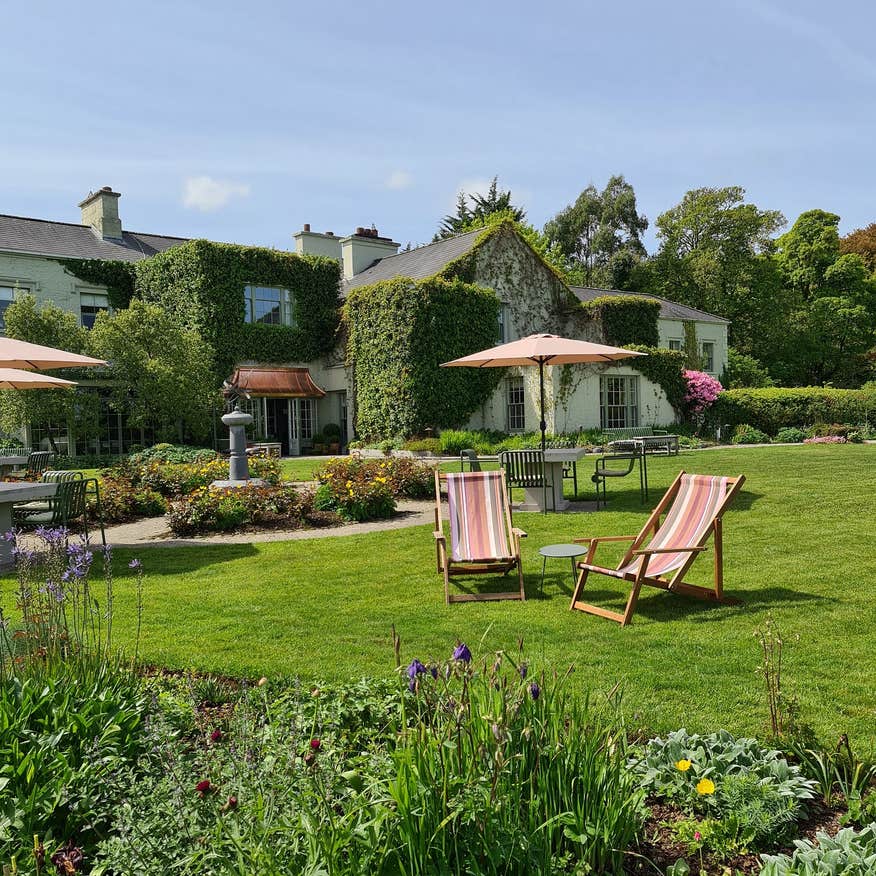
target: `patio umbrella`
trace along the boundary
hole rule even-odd
[[[0,367],[35,370],[107,365],[104,360],[65,351],[4,336],[0,341]]]
[[[5,390],[12,389],[25,390],[47,388],[51,389],[64,388],[68,389],[77,385],[75,382],[9,367],[0,367],[0,388]]]
[[[544,413],[544,366],[596,362],[610,362],[631,357],[647,355],[641,352],[546,334],[536,334],[444,363],[440,367],[490,367],[539,366],[541,420],[540,425],[542,451],[546,445],[546,423]]]

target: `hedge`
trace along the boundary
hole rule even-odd
[[[235,362],[248,359],[276,363],[312,361],[331,351],[335,345],[340,313],[340,265],[336,260],[269,249],[193,240],[136,263],[136,294],[178,315],[184,324],[198,330],[212,347],[218,380],[228,377]],[[245,285],[259,285],[289,289],[293,296],[295,326],[245,323],[244,289]]]
[[[871,420],[876,416],[876,389],[857,390],[816,387],[798,388],[748,388],[727,390],[721,393],[708,413],[708,419],[714,425],[731,424],[729,425],[748,424],[774,436],[781,428],[808,426],[817,423],[832,423],[855,424]]]
[[[492,394],[504,373],[502,369],[440,368],[441,363],[494,345],[495,341],[499,302],[493,291],[457,280],[396,278],[352,290],[343,309],[349,335],[348,360],[356,389],[356,425],[359,438],[369,441],[423,433],[427,429],[461,425]]]

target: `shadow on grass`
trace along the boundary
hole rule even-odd
[[[144,545],[118,546],[113,548],[114,560],[114,572],[117,576],[129,574],[127,564],[132,557],[141,559],[146,575],[178,575],[234,560],[252,558],[258,554],[254,544],[219,544],[187,546],[183,549],[175,550],[184,540],[157,545]]]

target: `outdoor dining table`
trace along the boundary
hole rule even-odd
[[[5,476],[12,469],[18,466],[23,466],[27,464],[28,460],[28,455],[2,455],[0,458],[0,477]]]
[[[14,504],[49,498],[55,495],[57,487],[57,483],[31,482],[22,483],[0,483],[0,569],[8,569],[14,566],[14,558],[12,552],[12,544],[2,536],[13,529],[12,520],[12,509]]]
[[[552,501],[549,505],[549,509],[560,511],[566,510],[571,503],[563,497],[563,469],[567,463],[575,463],[585,456],[587,449],[583,447],[575,447],[573,448],[553,448],[544,450],[544,456],[546,475],[553,491]],[[532,497],[540,507],[543,500],[543,491],[539,489],[533,489]]]

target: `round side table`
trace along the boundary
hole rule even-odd
[[[567,543],[548,545],[540,548],[539,551],[543,558],[543,564],[541,588],[542,593],[546,567],[546,562],[548,558],[562,559],[566,558],[570,559],[573,578],[573,587],[577,579],[575,563],[576,558],[587,553],[588,547],[584,545]]]

